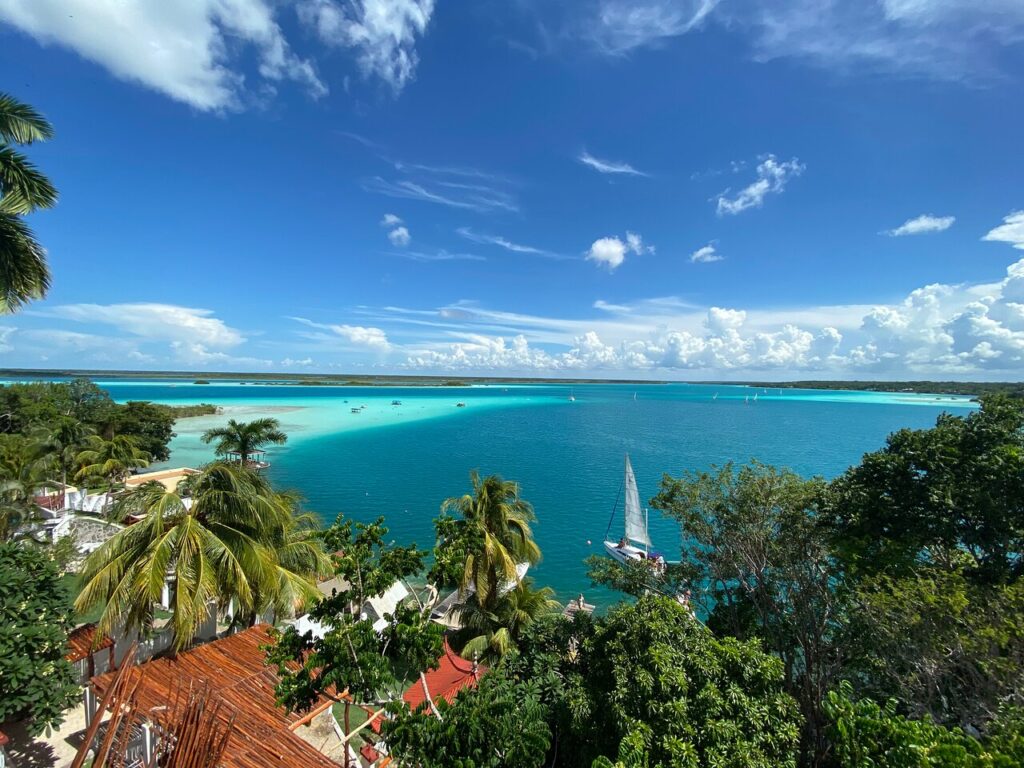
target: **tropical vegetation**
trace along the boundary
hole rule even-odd
[[[32,164],[18,147],[53,138],[53,129],[50,123],[32,107],[8,94],[0,92],[0,314],[7,314],[17,310],[32,300],[41,298],[48,290],[51,278],[45,251],[23,218],[34,211],[53,207],[57,201],[57,191],[47,177]]]
[[[213,608],[223,612],[233,605],[238,620],[251,625],[263,614],[290,615],[295,608],[317,598],[316,579],[330,567],[315,533],[315,521],[310,515],[297,512],[295,496],[274,491],[266,480],[248,468],[215,461],[172,491],[154,481],[122,494],[115,506],[119,516],[133,515],[139,521],[123,529],[86,558],[81,574],[84,586],[74,605],[81,613],[99,604],[104,608],[98,624],[101,633],[152,629],[155,604],[161,601],[166,584],[170,594],[170,626],[176,650],[188,646]]]
[[[215,450],[217,456],[224,457],[237,454],[239,464],[247,464],[254,453],[269,445],[283,445],[287,440],[287,435],[281,430],[278,420],[271,418],[262,418],[247,422],[239,422],[231,418],[225,426],[209,429],[202,436],[202,441],[208,444],[216,441]]]
[[[68,634],[73,627],[70,597],[60,580],[56,566],[42,551],[10,542],[0,542],[0,725],[10,720],[28,720],[30,733],[37,733],[60,724],[64,718],[64,711],[78,699],[79,691],[71,665],[65,659]]]

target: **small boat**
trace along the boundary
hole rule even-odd
[[[351,413],[356,414],[362,413],[361,412],[361,408],[356,407],[352,407],[354,408],[351,408]]]
[[[576,399],[574,395],[574,393],[571,389],[568,399],[569,402],[575,402]]]
[[[402,404],[403,403],[399,400],[393,400],[391,404],[393,406],[401,406]]]
[[[745,397],[745,404],[749,404],[749,395],[748,395],[746,396]]]
[[[646,563],[659,574],[664,571],[665,563],[663,556],[650,551],[651,544],[649,536],[647,510],[641,508],[637,484],[628,454],[626,454],[623,485],[624,491],[624,536],[617,542],[607,539],[616,513],[614,507],[609,523],[604,544],[607,553],[614,559],[622,563],[635,562]]]
[[[456,405],[457,408],[462,408],[466,407],[466,403],[464,402],[458,402]]]
[[[758,393],[755,393],[753,398],[754,402],[756,402],[758,398]]]
[[[715,393],[714,394],[712,399],[714,400],[717,400],[718,394],[718,392],[717,392]]]
[[[637,399],[637,394],[638,393],[634,392],[633,399],[635,402]]]

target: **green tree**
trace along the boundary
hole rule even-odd
[[[13,312],[31,300],[41,298],[50,286],[50,274],[45,251],[23,219],[25,215],[42,208],[50,208],[56,204],[57,193],[51,182],[15,147],[53,138],[53,129],[49,122],[30,106],[5,93],[0,93],[0,314]]]
[[[689,473],[677,479],[666,476],[651,505],[678,521],[683,532],[681,559],[687,566],[693,602],[700,606],[715,634],[761,639],[765,648],[781,659],[786,690],[800,702],[805,724],[804,749],[809,756],[822,753],[824,730],[819,706],[826,692],[835,685],[843,668],[847,595],[841,565],[834,559],[827,528],[821,523],[820,510],[827,488],[821,479],[806,480],[793,473],[754,462],[737,470],[730,464],[713,473]]]
[[[0,543],[0,724],[10,720],[28,718],[33,734],[63,722],[63,711],[74,704],[79,694],[73,670],[64,657],[67,649],[67,636],[73,627],[73,615],[69,596],[54,565],[43,552],[9,543]]]
[[[474,470],[471,474],[472,493],[446,499],[441,506],[442,515],[453,511],[459,513],[453,536],[438,547],[443,552],[447,546],[465,547],[467,541],[474,545],[468,549],[460,581],[460,590],[465,596],[472,589],[480,605],[486,610],[494,610],[505,587],[518,581],[517,565],[521,563],[534,564],[540,561],[541,553],[533,538],[530,525],[536,519],[531,505],[519,495],[519,484],[494,475],[483,478]]]
[[[493,664],[515,649],[526,630],[534,623],[559,608],[559,604],[553,598],[553,590],[547,587],[534,588],[532,579],[524,578],[513,587],[501,594],[491,609],[487,609],[478,601],[475,592],[459,605],[458,614],[462,627],[456,634],[456,639],[462,658],[475,659],[487,664]]]
[[[48,449],[60,471],[62,484],[67,485],[69,475],[75,472],[79,466],[77,459],[83,448],[94,433],[93,428],[73,416],[62,416],[50,425],[41,427],[36,432],[37,437]]]
[[[981,409],[966,416],[940,415],[934,428],[923,430],[901,430],[889,436],[883,449],[869,454],[834,483],[834,498],[831,506],[839,549],[851,568],[867,573],[907,571],[922,563],[956,570],[969,557],[967,573],[980,582],[1009,581],[1024,575],[1024,402],[1000,396],[987,396],[981,400]]]
[[[175,434],[173,430],[175,415],[171,408],[149,402],[130,401],[117,407],[110,420],[113,433],[131,436],[135,441],[140,449],[149,454],[152,462],[166,461],[170,458],[169,443]]]
[[[296,517],[293,497],[275,492],[261,476],[236,464],[212,463],[190,479],[187,498],[182,490],[170,491],[153,481],[123,495],[117,502],[118,513],[140,515],[141,521],[123,529],[86,558],[82,572],[83,589],[76,601],[76,611],[85,612],[97,605],[105,606],[98,623],[100,632],[109,634],[122,626],[146,630],[152,626],[154,604],[160,599],[165,581],[169,581],[175,650],[188,646],[213,604],[222,609],[234,600],[240,615],[252,623],[263,610],[294,608],[297,602],[314,600],[319,596],[314,579],[328,568],[325,554],[308,532],[313,520],[308,516]]]
[[[126,435],[117,435],[108,440],[94,434],[88,441],[88,448],[78,453],[76,460],[80,468],[76,475],[76,479],[88,481],[101,480],[113,486],[120,484],[135,469],[148,466],[150,459],[149,454],[139,448],[134,438]]]
[[[1024,688],[1024,581],[1008,585],[979,585],[961,571],[950,571],[940,568],[919,568],[917,574],[902,576],[877,575],[858,584],[849,615],[850,637],[844,671],[856,684],[858,692],[880,701],[899,699],[903,713],[914,718],[926,717],[943,725],[983,729],[1002,703]]]
[[[45,483],[53,469],[53,457],[48,451],[45,443],[22,435],[0,435],[0,541],[9,540],[24,532],[37,518],[37,509],[34,499]]]
[[[546,720],[546,709],[535,684],[512,680],[495,671],[483,676],[476,687],[463,689],[450,704],[443,698],[436,702],[436,715],[424,706],[412,713],[400,702],[393,707],[393,717],[383,723],[382,732],[390,753],[402,765],[412,768],[541,768],[551,742],[551,733]]]
[[[782,661],[760,650],[758,641],[742,642],[733,638],[717,639],[690,611],[671,598],[648,594],[632,604],[619,604],[606,617],[592,621],[584,617],[572,622],[561,618],[539,624],[523,644],[522,653],[509,667],[518,678],[536,680],[542,692],[541,699],[552,708],[558,749],[552,764],[563,766],[588,766],[596,759],[617,760],[627,766],[764,768],[796,765],[801,721],[796,702],[784,691]]]
[[[238,453],[239,463],[246,464],[251,455],[268,445],[281,445],[287,441],[287,435],[280,429],[278,420],[271,418],[262,418],[249,422],[241,422],[231,419],[226,426],[207,430],[201,438],[204,443],[217,442],[215,449],[216,455],[223,457],[231,453]]]
[[[276,665],[281,679],[277,689],[278,702],[291,710],[307,710],[323,695],[346,692],[344,722],[346,734],[350,732],[349,709],[353,699],[357,703],[383,705],[399,699],[410,681],[423,670],[435,667],[442,650],[442,628],[429,620],[429,607],[420,603],[397,605],[393,614],[386,616],[387,624],[379,633],[361,614],[367,599],[383,595],[392,585],[422,573],[425,553],[414,546],[396,546],[385,541],[388,531],[381,518],[367,525],[340,518],[323,533],[324,547],[334,553],[335,572],[349,587],[324,599],[310,609],[310,617],[327,629],[320,638],[290,627],[280,633],[268,653],[269,662]]]
[[[824,709],[829,719],[833,762],[839,768],[862,768],[866,766],[884,766],[888,768],[1012,768],[1019,766],[1020,724],[1007,722],[1003,739],[995,738],[986,744],[956,728],[948,729],[927,719],[911,719],[897,713],[897,701],[890,699],[884,707],[870,699],[853,700],[853,687],[845,680],[837,690],[828,694]]]

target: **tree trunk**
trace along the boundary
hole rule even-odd
[[[346,698],[344,705],[344,729],[346,740],[344,745],[345,751],[345,764],[346,768],[350,768],[351,764],[349,757],[349,750],[350,742],[347,738],[351,732],[350,719],[350,701]]]

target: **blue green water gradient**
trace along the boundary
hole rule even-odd
[[[623,454],[629,452],[644,501],[656,494],[661,475],[756,458],[810,475],[836,476],[868,451],[881,447],[888,433],[903,427],[928,427],[943,410],[964,414],[974,406],[967,398],[905,394],[777,389],[706,385],[665,385],[487,386],[456,388],[353,388],[123,381],[102,383],[118,401],[144,399],[174,404],[209,402],[225,407],[225,414],[179,421],[170,465],[197,465],[212,458],[212,449],[198,441],[202,431],[231,417],[246,419],[268,414],[277,417],[290,436],[287,446],[271,449],[269,476],[277,485],[301,490],[309,507],[328,520],[341,513],[366,521],[384,515],[396,541],[432,545],[432,522],[444,497],[467,492],[471,468],[517,480],[537,514],[536,536],[545,560],[531,572],[538,582],[553,586],[562,602],[582,591],[592,600],[605,605],[613,596],[589,586],[582,559],[603,550],[601,544],[622,478]],[[670,559],[678,557],[679,528],[652,510],[650,522],[654,545]],[[611,535],[621,536],[621,514]],[[350,408],[366,405],[358,415]]]

